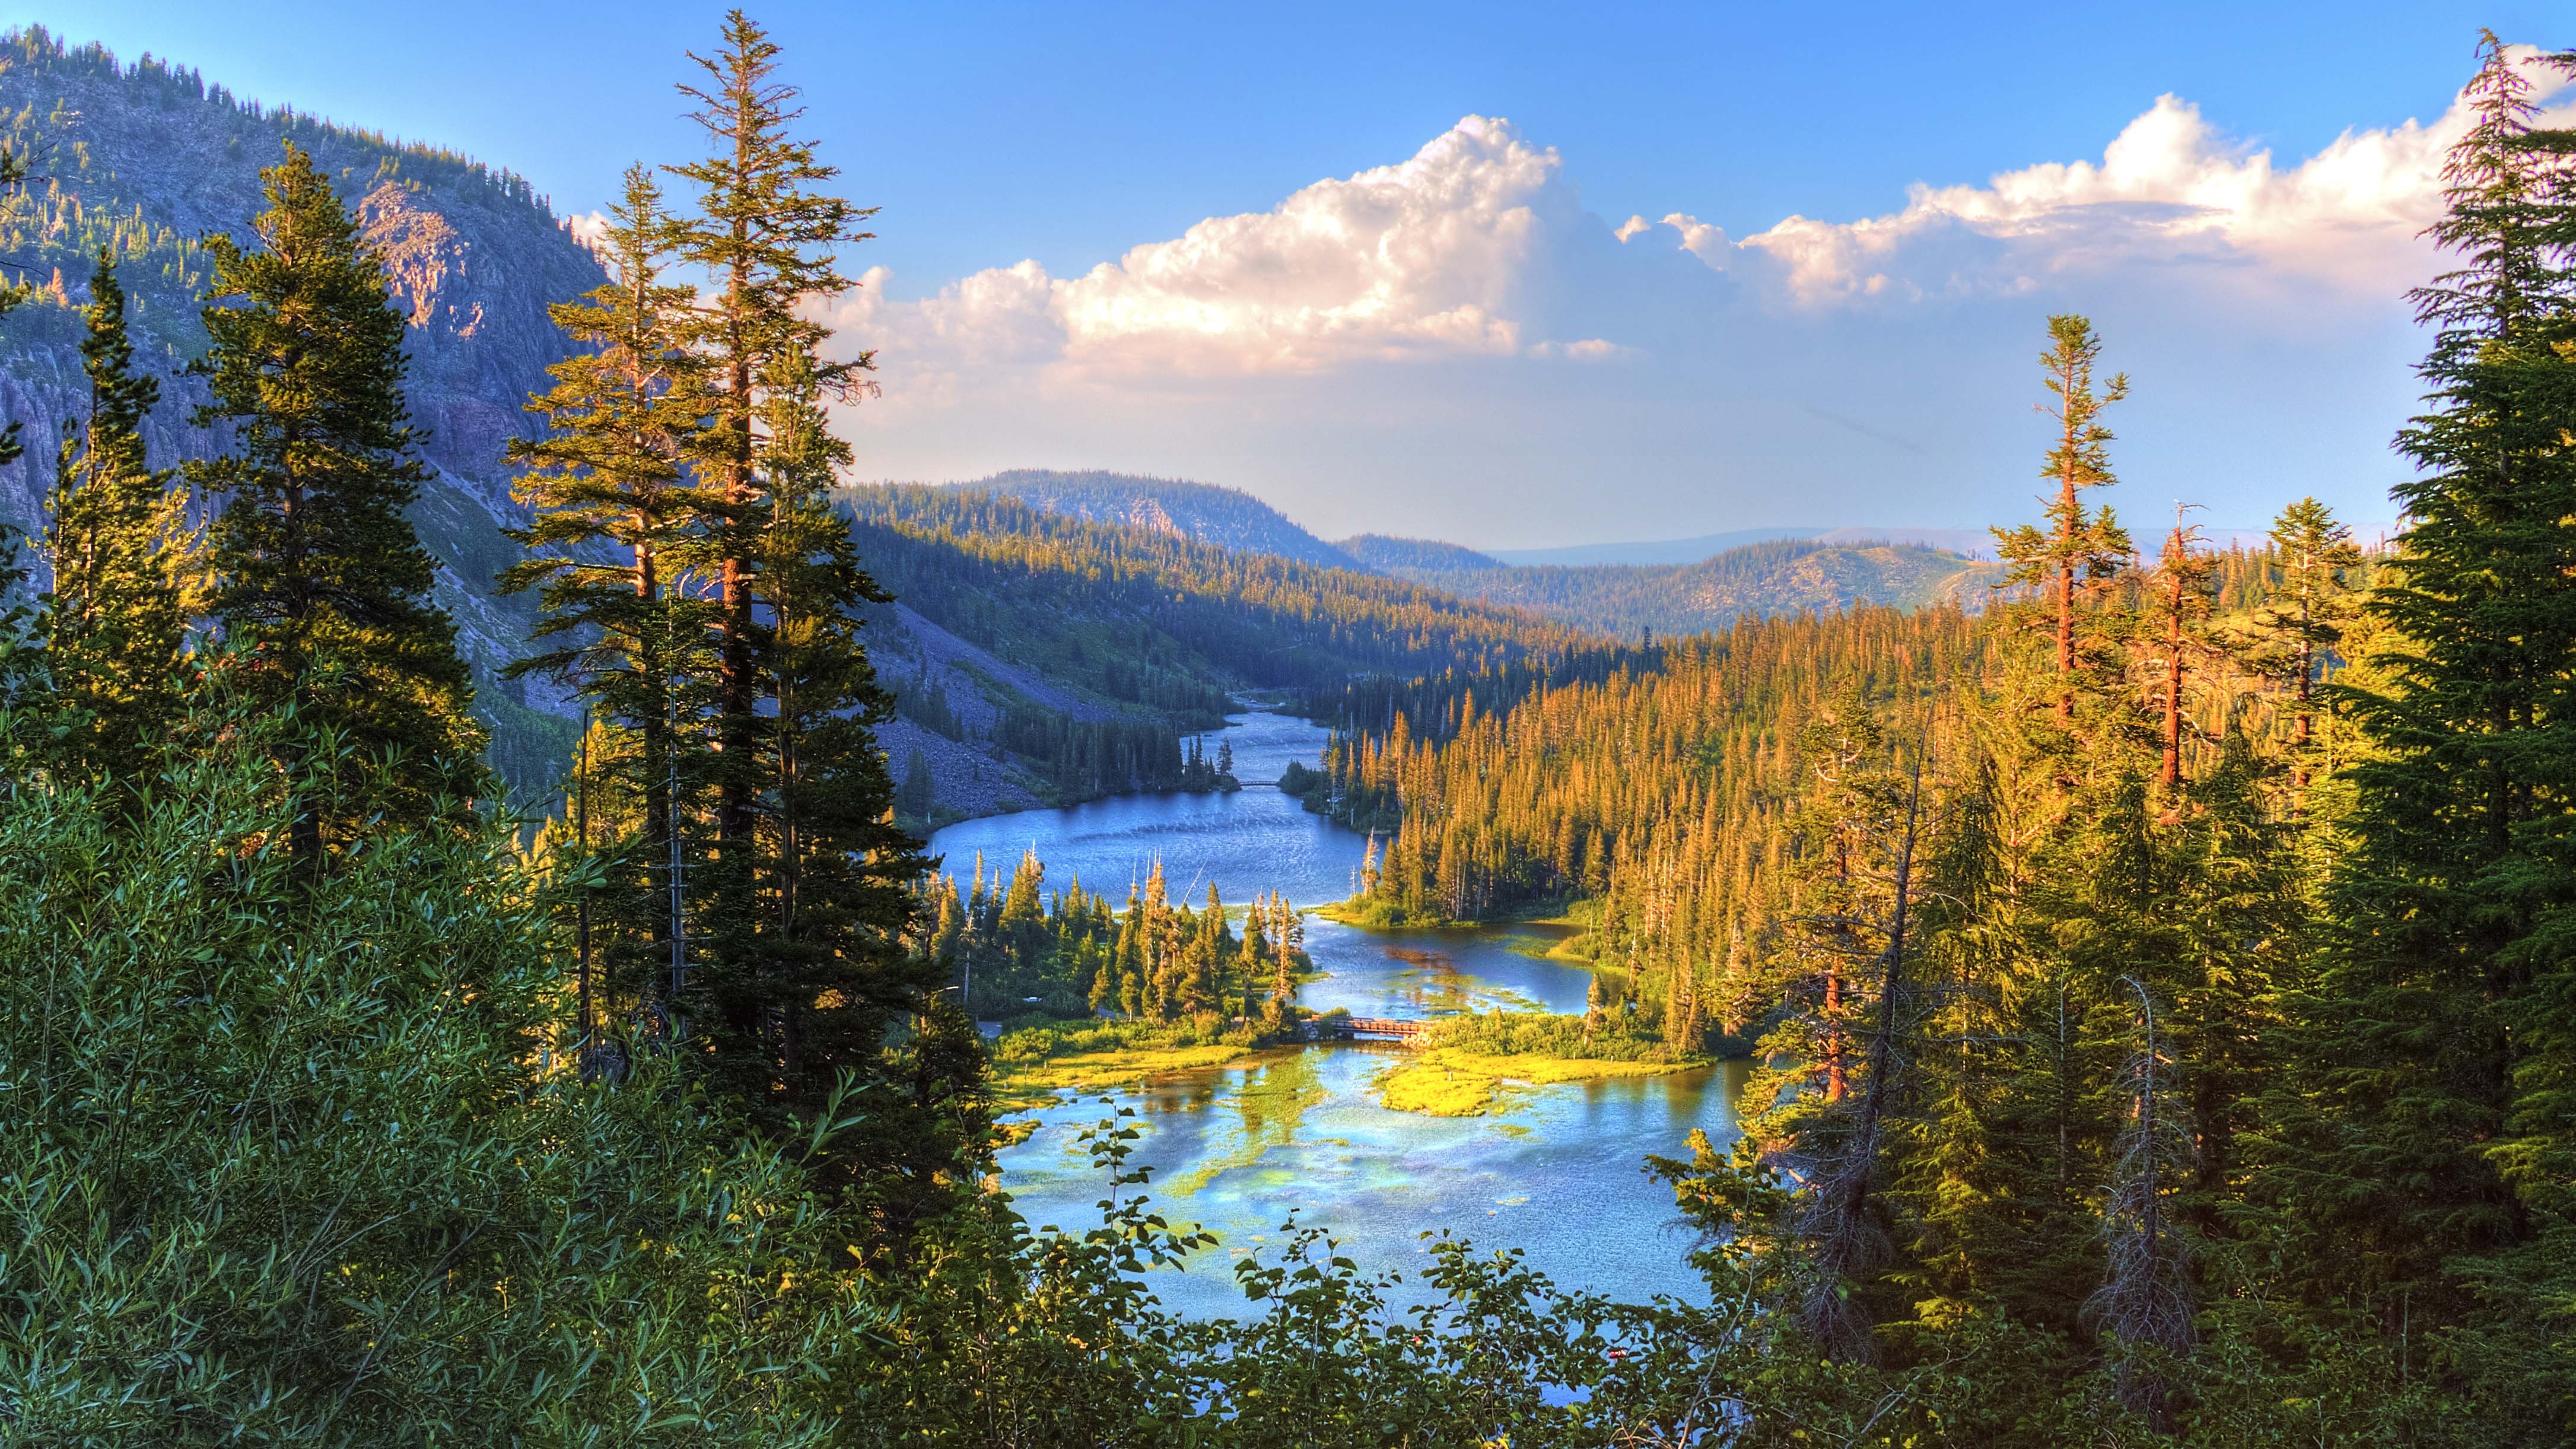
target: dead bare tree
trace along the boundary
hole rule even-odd
[[[1917,748],[1900,795],[1885,776],[1875,783],[1856,778],[1858,766],[1823,782],[1850,797],[1837,814],[1832,909],[1803,916],[1800,923],[1822,950],[1859,959],[1829,966],[1828,980],[1839,985],[1847,974],[1862,977],[1874,1017],[1856,1085],[1841,1070],[1844,1048],[1840,1018],[1826,1022],[1835,1091],[1829,1092],[1826,1111],[1783,1161],[1803,1182],[1789,1227],[1809,1259],[1796,1309],[1803,1330],[1835,1359],[1863,1363],[1875,1358],[1874,1323],[1849,1287],[1885,1262],[1891,1245],[1881,1219],[1882,1157],[1887,1126],[1902,1088],[1902,1042],[1911,1000],[1907,975],[1919,845],[1925,829],[1922,787],[1924,749]]]
[[[2116,1347],[2115,1373],[2119,1400],[2161,1431],[2170,1425],[2172,1392],[2167,1366],[2190,1353],[2196,1341],[2189,1237],[2166,1208],[2165,1192],[2183,1180],[2193,1153],[2184,1118],[2164,1109],[2166,1064],[2158,1038],[2153,997],[2136,977],[2125,978],[2140,1003],[2140,1040],[2127,1068],[2132,1113],[2120,1138],[2117,1174],[2104,1205],[2102,1232],[2107,1250],[2106,1280],[2085,1306],[2089,1322]]]

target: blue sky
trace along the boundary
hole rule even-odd
[[[2189,497],[2232,525],[2312,491],[2359,519],[2382,519],[2417,341],[2395,296],[2434,262],[2407,239],[2480,23],[2518,41],[2576,45],[2576,20],[2559,4],[2301,6],[1476,6],[768,5],[755,11],[783,42],[815,136],[879,215],[868,289],[838,309],[855,343],[881,346],[887,396],[851,421],[868,475],[957,478],[1011,465],[1125,467],[1245,485],[1327,535],[1371,527],[1506,548],[1780,524],[1971,526],[2027,513],[2037,456],[2032,359],[2047,311],[2091,312],[2138,387],[2122,423],[2123,509],[2140,522]],[[670,87],[716,18],[700,6],[261,4],[84,2],[61,10],[0,5],[7,18],[194,65],[243,94],[461,149],[524,173],[568,215],[599,206],[625,162],[687,153]]]

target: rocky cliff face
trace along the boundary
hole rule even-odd
[[[577,726],[562,697],[540,682],[502,683],[493,672],[522,648],[531,614],[526,600],[495,598],[490,579],[516,552],[499,530],[519,520],[502,459],[507,440],[534,431],[520,404],[549,382],[544,371],[566,348],[545,307],[599,285],[603,269],[520,178],[449,153],[243,102],[191,72],[146,59],[127,66],[97,47],[69,49],[37,27],[0,35],[0,134],[33,172],[20,194],[0,201],[0,261],[40,289],[36,300],[0,322],[0,418],[22,422],[26,457],[0,470],[0,523],[38,529],[64,422],[86,411],[75,343],[94,252],[111,245],[134,302],[139,354],[164,380],[164,399],[146,431],[156,465],[211,455],[223,439],[188,422],[205,391],[180,370],[204,348],[198,301],[209,275],[199,240],[212,232],[243,235],[262,202],[258,175],[291,139],[332,176],[385,261],[396,305],[408,314],[411,411],[433,474],[414,519],[442,566],[439,593],[477,670],[480,705],[496,726],[496,764],[528,784],[552,772]]]

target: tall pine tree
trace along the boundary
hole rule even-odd
[[[556,385],[528,405],[550,424],[547,437],[510,447],[532,522],[520,536],[533,552],[500,578],[505,590],[538,589],[540,650],[510,667],[512,673],[542,672],[570,682],[605,727],[582,784],[607,796],[605,847],[618,859],[598,910],[612,1001],[640,1002],[670,995],[672,942],[687,931],[667,884],[676,858],[683,876],[703,847],[697,804],[711,772],[706,722],[714,703],[716,603],[691,577],[703,557],[709,498],[696,485],[688,460],[711,406],[697,361],[681,340],[692,289],[667,276],[678,230],[648,169],[629,170],[601,246],[612,279],[579,301],[551,306],[550,317],[583,349],[549,368]]]
[[[2254,610],[2251,665],[2288,686],[2292,716],[2291,753],[2294,791],[2304,793],[2311,771],[2320,705],[2318,682],[2325,655],[2341,643],[2355,604],[2349,575],[2362,561],[2349,529],[2312,496],[2284,507],[2268,534],[2282,573],[2279,595]]]
[[[2394,573],[2369,602],[2395,640],[2374,663],[2388,682],[2352,704],[2377,754],[2354,767],[2353,847],[2332,885],[2346,935],[2309,1008],[2308,1089],[2278,1129],[2298,1146],[2281,1171],[2310,1222],[2336,1233],[2344,1248],[2327,1267],[2349,1292],[2405,1301],[2422,1325],[2458,1322],[2468,1304],[2448,1266],[2525,1241],[2529,1213],[2496,1170],[2517,1068],[2530,1044],[2513,1029],[2539,978],[2558,976],[2576,940],[2576,695],[2576,456],[2565,443],[2576,416],[2575,198],[2568,180],[2576,133],[2533,131],[2530,74],[2489,35],[2482,69],[2464,97],[2476,121],[2446,163],[2447,212],[2431,233],[2460,263],[2413,296],[2435,340],[2422,369],[2430,407],[2398,436],[2422,474],[2396,491],[2410,518]],[[2540,64],[2576,72],[2576,58],[2557,56]]]
[[[749,901],[751,909],[718,915],[696,991],[718,1072],[738,1096],[781,1125],[821,1110],[840,1076],[874,1081],[887,1029],[940,985],[903,946],[913,901],[908,886],[929,864],[893,821],[894,787],[873,730],[893,715],[862,644],[860,608],[890,600],[861,569],[846,521],[831,507],[829,491],[850,450],[830,432],[822,404],[823,370],[804,349],[786,350],[768,365],[761,484],[766,501],[756,553],[758,684],[765,703],[749,829],[737,835],[708,872],[710,901]],[[1031,861],[1013,881],[1012,898],[1033,910],[1038,881]]]
[[[711,417],[694,450],[703,481],[720,505],[710,567],[721,600],[719,738],[724,755],[716,828],[720,842],[749,830],[753,795],[760,787],[753,761],[762,729],[760,644],[754,634],[759,542],[765,531],[764,454],[779,441],[765,426],[773,369],[792,353],[811,356],[815,385],[826,398],[845,398],[873,361],[865,352],[848,361],[821,361],[817,351],[829,331],[809,316],[806,303],[842,292],[852,284],[836,270],[837,247],[870,238],[857,224],[872,213],[819,190],[839,175],[789,130],[803,114],[796,89],[777,79],[779,48],[763,29],[738,9],[728,13],[717,52],[692,58],[705,74],[705,83],[681,87],[711,147],[705,159],[670,169],[695,186],[698,213],[680,235],[680,256],[707,278],[710,289],[694,313],[688,333],[712,395]]]
[[[172,471],[148,465],[141,426],[161,395],[159,379],[135,372],[123,292],[110,253],[101,249],[92,278],[80,356],[90,389],[89,416],[66,425],[43,552],[54,576],[45,612],[46,656],[54,703],[62,710],[59,763],[77,778],[141,781],[182,705],[177,673],[185,634],[184,573],[189,550],[183,498],[172,486]]]
[[[2010,582],[2039,589],[2046,623],[2053,633],[2055,667],[2059,682],[2055,711],[2061,724],[2073,722],[2079,675],[2088,663],[2078,623],[2078,602],[2119,572],[2131,554],[2130,541],[2110,508],[2093,509],[2084,499],[2085,491],[2115,482],[2107,450],[2115,435],[2100,420],[2103,410],[2126,397],[2129,382],[2123,373],[2097,388],[2095,374],[2103,344],[2086,317],[2064,313],[2048,318],[2051,347],[2039,358],[2051,400],[2040,409],[2056,421],[2058,434],[2047,454],[2041,475],[2058,485],[2054,495],[2042,498],[2048,525],[1993,530]]]
[[[212,346],[199,365],[214,399],[198,411],[197,422],[230,426],[233,448],[188,470],[194,485],[229,498],[209,537],[210,611],[240,651],[240,687],[294,716],[281,766],[300,803],[290,846],[309,865],[374,819],[420,823],[484,790],[484,728],[468,711],[472,690],[449,617],[429,600],[435,569],[405,514],[425,477],[402,395],[404,320],[391,304],[380,261],[309,155],[288,142],[284,162],[261,172],[267,207],[253,222],[254,248],[222,235],[206,243],[216,273],[203,318]]]

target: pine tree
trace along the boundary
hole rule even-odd
[[[583,349],[548,368],[556,385],[527,406],[549,423],[548,436],[509,445],[532,522],[516,536],[532,553],[499,578],[504,591],[539,590],[540,619],[532,635],[546,646],[510,666],[512,677],[538,671],[567,681],[618,734],[597,756],[599,770],[639,803],[602,912],[621,928],[612,943],[613,974],[638,995],[667,996],[673,933],[686,930],[667,884],[676,856],[683,874],[700,849],[692,804],[709,771],[703,722],[711,706],[713,604],[688,587],[688,568],[703,509],[685,462],[709,404],[693,357],[680,345],[680,321],[693,289],[665,280],[678,225],[666,212],[649,170],[629,169],[600,248],[612,279],[579,301],[551,305],[550,318]]]
[[[2347,576],[2362,560],[2349,530],[2312,496],[2283,508],[2268,534],[2282,573],[2279,596],[2257,608],[2253,618],[2254,643],[2249,663],[2286,686],[2292,698],[2292,767],[2294,791],[2304,792],[2309,782],[2318,710],[2318,680],[2323,654],[2340,644],[2356,603]]]
[[[2103,344],[2085,317],[2064,313],[2047,319],[2052,346],[2040,359],[2052,401],[2041,408],[2058,423],[2058,436],[2046,457],[2042,475],[2059,485],[2055,496],[2042,499],[2049,526],[1993,530],[1999,552],[2008,565],[2006,581],[2044,590],[2046,619],[2053,633],[2055,667],[2059,681],[2055,714],[2062,725],[2073,722],[2078,675],[2086,664],[2077,622],[2078,600],[2118,574],[2131,553],[2130,541],[2108,506],[2094,511],[2084,502],[2083,491],[2114,483],[2107,447],[2116,436],[2098,419],[2106,407],[2127,397],[2128,378],[2117,374],[2097,392],[2093,376]]]
[[[158,378],[135,373],[124,298],[110,253],[101,250],[93,273],[81,352],[91,396],[87,420],[65,426],[44,551],[54,578],[45,610],[46,656],[55,702],[66,714],[63,764],[77,777],[142,781],[180,711],[179,665],[185,630],[184,577],[189,549],[183,498],[172,486],[172,471],[149,468],[141,426],[161,395]]]
[[[916,744],[909,755],[896,801],[897,811],[910,820],[927,823],[936,804],[936,784],[933,769],[924,750]]]
[[[850,452],[829,430],[822,406],[823,368],[798,347],[773,356],[765,376],[762,533],[756,541],[756,684],[769,705],[755,735],[758,791],[749,797],[750,825],[709,869],[708,896],[718,913],[697,985],[711,1008],[706,1027],[719,1070],[746,1101],[772,1103],[782,1125],[820,1110],[843,1072],[865,1082],[878,1067],[878,1043],[896,1018],[915,1009],[937,982],[914,973],[900,943],[910,924],[910,884],[928,863],[894,821],[894,788],[874,730],[893,716],[861,640],[861,607],[890,600],[861,569],[848,528],[829,505],[829,491]],[[1032,859],[1010,889],[1024,920],[1036,913],[1040,879]],[[1008,942],[1009,901],[997,911],[996,934]]]
[[[2154,647],[2159,651],[2159,785],[2170,795],[2182,785],[2185,685],[2195,659],[2209,652],[2202,633],[2210,612],[2211,559],[2201,548],[2197,529],[2183,524],[2178,517],[2150,583]]]
[[[708,79],[680,89],[698,107],[691,116],[712,145],[706,159],[670,169],[696,186],[698,213],[680,235],[680,256],[711,284],[689,322],[688,341],[703,366],[712,401],[708,425],[693,447],[701,478],[715,496],[711,568],[720,590],[718,735],[726,765],[716,823],[720,842],[751,829],[752,796],[762,787],[748,767],[761,726],[760,650],[755,619],[757,556],[763,532],[765,454],[782,440],[767,428],[770,392],[776,386],[809,387],[823,399],[844,400],[863,385],[873,354],[826,362],[816,354],[828,330],[808,316],[807,303],[843,292],[852,284],[836,270],[836,248],[871,237],[856,226],[874,212],[814,190],[840,174],[788,131],[801,114],[796,89],[777,80],[778,45],[739,9],[727,14],[720,47],[712,56],[691,56]],[[791,356],[807,359],[792,381],[777,365]]]
[[[2189,1275],[2191,1247],[2169,1200],[2192,1153],[2166,1089],[2167,1066],[2153,999],[2144,983],[2130,977],[2121,982],[2135,994],[2140,1008],[2137,1045],[2126,1072],[2127,1124],[2121,1133],[2115,1181],[2106,1195],[2102,1229],[2109,1264],[2104,1284],[2087,1303],[2088,1317],[2123,1351],[2114,1368],[2121,1401],[2160,1431],[2170,1428],[2173,1369],[2194,1344],[2193,1293]]]
[[[2413,297],[2435,340],[2423,366],[2430,407],[2398,436],[2422,474],[2395,490],[2410,520],[2394,571],[2367,604],[2398,641],[2373,662],[2387,684],[2351,700],[2361,728],[2378,752],[2354,767],[2353,844],[2330,893],[2346,936],[2314,994],[2301,1051],[2311,1085],[2285,1106],[2275,1131],[2299,1145],[2277,1172],[2298,1213],[2348,1246],[2320,1267],[2357,1292],[2397,1284],[2418,1316],[2438,1324],[2467,1310],[2443,1269],[2514,1246],[2530,1232],[2528,1210],[2496,1170],[2521,1150],[2504,1138],[2518,1074],[2536,1043],[2513,1026],[2569,960],[2576,884],[2576,716],[2566,689],[2576,663],[2576,456],[2565,443],[2576,417],[2576,276],[2567,239],[2576,229],[2576,132],[2533,130],[2530,75],[2490,34],[2481,71],[2464,95],[2475,121],[2445,165],[2447,213],[2430,231],[2459,263]],[[2538,66],[2576,75],[2576,55],[2556,55]]]
[[[374,819],[417,823],[482,792],[484,727],[467,711],[472,691],[450,619],[429,600],[435,569],[405,514],[425,477],[402,397],[404,319],[391,305],[381,264],[311,158],[288,141],[284,162],[261,172],[268,209],[253,221],[256,251],[220,235],[206,243],[216,276],[202,317],[212,345],[200,365],[214,399],[196,414],[199,425],[230,424],[233,451],[188,469],[195,487],[231,498],[209,536],[210,609],[231,642],[247,647],[240,685],[296,721],[281,766],[299,806],[289,845],[309,868]],[[342,751],[364,763],[356,778],[343,778]]]

